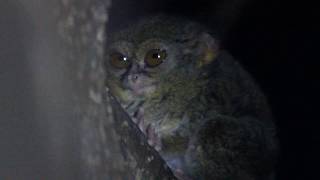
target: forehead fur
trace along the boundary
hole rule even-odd
[[[141,20],[136,23],[132,23],[132,25],[127,28],[116,33],[111,36],[111,41],[117,41],[122,40],[129,41],[135,43],[140,43],[148,39],[158,39],[171,41],[187,39],[191,38],[196,35],[205,30],[203,27],[195,23],[180,18],[162,15],[158,15],[156,16],[149,17]]]

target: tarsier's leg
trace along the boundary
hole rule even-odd
[[[274,129],[271,122],[267,123],[251,117],[236,118],[225,116],[219,116],[210,120],[206,121],[193,138],[193,144],[189,145],[188,151],[186,155],[186,160],[189,165],[190,170],[197,170],[193,173],[197,178],[197,174],[203,179],[209,179],[207,178],[218,180],[232,179],[243,180],[263,180],[273,171],[274,161],[277,150],[277,143],[275,139]]]

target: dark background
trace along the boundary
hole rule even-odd
[[[222,46],[233,54],[253,76],[262,88],[268,97],[276,119],[281,147],[281,153],[277,170],[278,180],[320,179],[318,174],[320,158],[320,136],[318,111],[319,107],[319,79],[316,73],[320,67],[319,58],[319,30],[315,28],[319,23],[318,6],[307,1],[296,2],[256,0],[243,0],[237,5],[232,4],[237,0],[199,0],[195,1],[169,0],[114,0],[112,11],[110,15],[110,28],[117,28],[141,16],[162,12],[185,16],[200,22],[218,31],[222,40]],[[52,7],[47,1],[31,0],[27,1],[19,0],[14,1],[6,0],[0,0],[0,155],[0,179],[33,179],[74,179],[77,173],[73,171],[79,158],[76,153],[77,144],[73,136],[75,118],[70,115],[72,109],[69,96],[62,96],[67,89],[69,80],[59,73],[53,71],[64,67],[54,65],[55,59],[50,52],[53,48],[47,43],[52,41],[46,32],[52,27],[46,26],[46,19],[38,14],[49,16],[51,12],[44,7]],[[39,76],[39,74],[50,74],[47,76]]]
[[[301,2],[271,1],[247,1],[243,0],[238,4],[234,5],[235,0],[222,0],[218,1],[202,0],[193,1],[171,0],[163,0],[159,2],[147,0],[119,0],[114,2],[110,16],[111,28],[116,28],[129,23],[133,20],[146,15],[160,13],[167,13],[186,17],[201,22],[209,27],[218,29],[223,47],[231,52],[253,76],[267,95],[275,116],[281,147],[281,152],[277,169],[277,176],[279,180],[310,179],[320,179],[319,173],[320,161],[320,141],[319,118],[316,112],[319,108],[319,97],[320,89],[318,85],[320,80],[316,73],[320,67],[318,54],[319,42],[317,36],[320,32],[315,28],[320,21],[316,13],[316,6],[306,1]]]

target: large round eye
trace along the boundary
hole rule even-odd
[[[124,69],[128,67],[130,65],[130,61],[129,58],[121,54],[122,53],[114,52],[116,53],[112,53],[110,57],[111,59],[111,65],[116,68],[120,69]]]
[[[153,49],[151,50],[147,53],[145,58],[145,62],[147,65],[147,66],[151,67],[155,67],[161,64],[165,59],[167,55],[166,51],[164,50],[157,49]]]

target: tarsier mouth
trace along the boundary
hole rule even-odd
[[[149,93],[155,90],[155,86],[156,85],[152,84],[147,86],[131,85],[130,88],[134,94],[139,96],[140,95],[148,94]]]
[[[144,74],[140,73],[133,73],[135,74],[131,74],[127,77],[125,82],[123,82],[123,86],[128,88],[132,91],[134,95],[139,95],[137,96],[149,94],[154,91],[156,87],[156,82],[152,81],[149,77]]]

